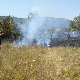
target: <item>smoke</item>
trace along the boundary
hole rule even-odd
[[[34,42],[36,45],[42,45],[44,47],[49,45],[50,40],[50,36],[48,32],[47,31],[47,26],[45,24],[45,20],[46,22],[45,18],[41,17],[37,16],[39,15],[35,15],[31,18],[26,20],[26,22],[20,25],[19,24],[20,30],[20,31],[23,35],[23,37],[21,41],[20,40],[18,44],[21,45],[33,45]]]
[[[54,27],[55,29],[54,33],[53,33],[52,37],[54,37],[54,41],[52,42],[56,43],[54,42],[59,41],[63,39],[64,38],[65,40],[66,36],[62,33],[63,31],[61,27],[63,26],[67,26],[68,25],[70,21],[62,18],[61,20],[61,18],[59,19],[51,17],[40,17],[37,15],[32,14],[32,15],[33,16],[29,15],[29,18],[26,19],[24,23],[18,25],[19,29],[20,27],[20,32],[23,36],[21,40],[17,40],[12,43],[14,44],[18,44],[19,46],[24,45],[33,45],[35,43],[37,45],[42,45],[44,47],[48,47],[50,42],[51,42],[51,37],[50,39],[51,35],[50,31],[47,30],[50,29]]]

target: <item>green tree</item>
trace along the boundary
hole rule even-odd
[[[15,38],[14,34],[15,35],[19,36],[16,34],[19,33],[19,32],[16,25],[15,24],[13,20],[14,17],[10,17],[10,15],[5,19],[3,21],[3,34],[4,32],[3,39],[5,39],[14,40]]]
[[[70,20],[70,25],[69,25],[73,30],[74,31],[75,30],[79,32],[80,34],[80,15],[76,17],[71,21]]]
[[[29,13],[28,15],[28,19],[30,19],[34,17],[36,15],[32,13]]]

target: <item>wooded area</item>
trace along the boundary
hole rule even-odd
[[[1,23],[0,28],[1,26],[3,30],[3,34],[5,34],[0,37],[4,40],[11,40],[12,41],[19,38],[20,35],[21,37],[19,30],[17,29],[17,25],[13,20],[14,17],[11,17],[10,15],[8,16],[4,19],[4,16],[1,20]]]
[[[0,20],[1,24],[0,26],[2,26],[3,31],[4,35],[1,36],[3,40],[13,40],[11,41],[18,39],[22,37],[22,33],[21,35],[20,32],[19,28],[17,28],[17,26],[18,22],[15,22],[17,20],[18,21],[22,24],[23,22],[23,18],[19,18],[18,20],[15,16],[15,21],[14,20],[13,21],[14,17],[11,17],[10,15],[8,16],[4,17],[6,16],[0,16]],[[71,21],[70,22],[70,23],[68,27],[63,27],[62,25],[61,30],[61,31],[64,35],[64,32],[68,32],[67,36],[68,35],[69,38],[70,36],[70,32],[74,31],[78,31],[76,32],[80,33],[80,15],[76,17]],[[56,30],[54,26],[51,28],[46,30],[52,34],[50,34],[51,36],[50,35],[51,39],[52,41],[52,35],[54,34],[55,30]],[[34,15],[33,13],[29,13],[28,18],[29,19],[30,19],[35,16]]]

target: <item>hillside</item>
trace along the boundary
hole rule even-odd
[[[24,18],[19,18],[15,17],[13,18],[14,22],[21,23],[19,22],[24,21]],[[7,17],[8,16],[0,16],[0,21],[1,21]]]
[[[48,17],[41,17],[43,21],[43,19],[45,19],[45,23],[44,21],[45,26],[50,27],[50,28],[53,27],[59,28],[64,26],[68,26],[70,22],[70,20],[69,19],[61,18]],[[15,17],[13,18],[14,22],[21,23],[19,22],[24,22],[24,21],[28,19],[26,18],[19,18]],[[1,21],[7,17],[8,16],[0,16],[0,21]]]
[[[61,18],[48,17],[45,18],[46,21],[44,22],[48,23],[45,25],[51,27],[49,28],[53,27],[60,28],[64,26],[66,27],[67,26],[70,24],[70,20],[69,19]]]

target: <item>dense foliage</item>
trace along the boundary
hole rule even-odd
[[[76,17],[71,21],[70,22],[70,27],[74,30],[80,31],[80,15]]]
[[[2,20],[1,23],[2,21],[2,26],[4,35],[2,37],[3,39],[8,40],[12,40],[17,39],[20,35],[20,33],[18,29],[17,28],[17,24],[13,21],[13,17],[10,17],[10,14],[9,16]]]

